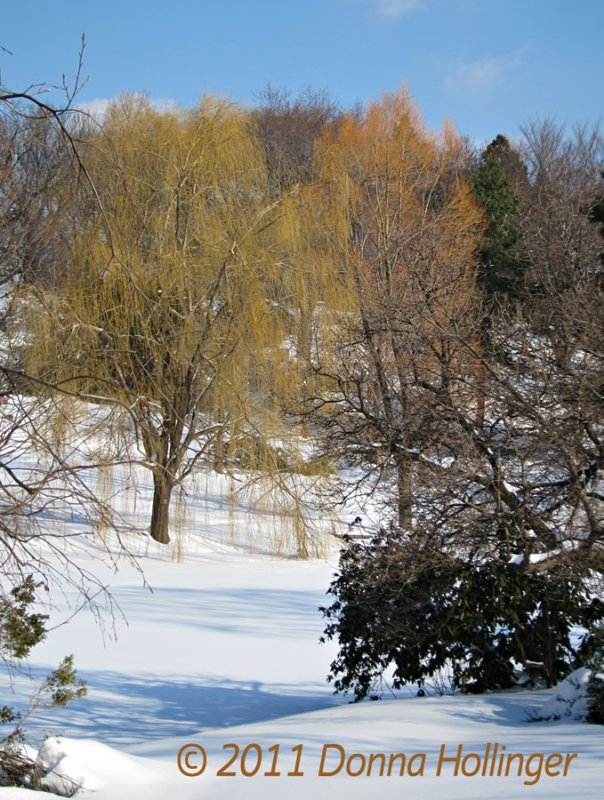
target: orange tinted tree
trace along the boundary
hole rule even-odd
[[[346,299],[346,311],[324,315],[324,327],[312,356],[317,389],[304,408],[320,428],[326,450],[361,468],[362,479],[347,485],[345,494],[372,493],[378,484],[399,527],[409,529],[413,521],[414,477],[419,466],[418,454],[446,436],[442,418],[437,417],[420,389],[421,381],[448,386],[453,372],[460,373],[458,340],[472,328],[475,304],[476,246],[483,219],[464,178],[465,154],[461,139],[448,124],[440,135],[429,133],[414,104],[404,90],[369,105],[364,113],[347,116],[325,132],[317,147],[318,170],[323,182],[323,209],[331,235],[329,245],[333,269]]]

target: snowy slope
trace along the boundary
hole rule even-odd
[[[40,674],[67,652],[72,652],[90,688],[89,696],[62,712],[43,715],[32,729],[40,735],[45,728],[62,729],[67,738],[49,749],[56,761],[65,752],[71,760],[61,766],[94,790],[98,800],[125,798],[277,798],[363,798],[372,796],[434,798],[445,791],[449,797],[584,797],[600,797],[604,771],[602,728],[573,722],[529,723],[529,713],[545,704],[549,692],[504,694],[479,697],[413,698],[352,705],[332,695],[324,679],[335,648],[317,644],[323,623],[316,609],[322,600],[334,563],[272,559],[229,552],[208,555],[180,564],[148,557],[141,562],[153,592],[146,588],[134,568],[126,565],[111,577],[112,589],[129,622],[117,624],[117,640],[104,639],[86,611],[79,614],[36,649],[32,660],[34,672]],[[535,785],[525,785],[526,775],[464,777],[447,768],[439,778],[435,775],[441,743],[452,756],[460,743],[467,752],[483,753],[488,741],[522,754],[578,753],[565,776],[541,776]],[[424,774],[383,777],[318,776],[323,744],[340,744],[347,753],[425,753]],[[218,777],[216,773],[234,751],[222,749],[226,743],[259,744],[264,758],[257,777]],[[176,753],[189,741],[206,748],[208,765],[203,775],[192,779],[178,773]],[[296,754],[291,748],[302,744],[301,777],[286,776],[293,769]],[[263,776],[270,769],[276,743],[281,746],[277,766],[282,776]],[[330,748],[324,771],[334,771],[339,761],[337,748]],[[21,790],[0,789],[0,798],[25,797]],[[253,747],[246,758],[246,771],[252,771],[258,751]],[[357,757],[351,767],[354,772],[361,764]]]
[[[86,540],[76,558],[108,586],[120,610],[101,628],[87,609],[72,616],[80,601],[71,589],[52,592],[47,609],[54,630],[31,654],[31,674],[42,677],[68,653],[73,653],[78,671],[88,684],[89,695],[63,710],[42,713],[27,726],[32,743],[40,747],[46,733],[61,733],[60,740],[49,739],[40,753],[46,765],[77,780],[96,800],[199,798],[331,798],[465,798],[599,798],[604,780],[603,728],[570,721],[529,723],[530,712],[542,707],[552,692],[515,693],[477,697],[416,698],[400,693],[399,699],[350,705],[345,697],[335,697],[325,679],[336,650],[335,643],[318,644],[324,626],[319,611],[338,559],[333,550],[328,559],[303,561],[266,555],[271,543],[262,530],[275,531],[280,519],[241,500],[228,501],[229,486],[223,477],[208,473],[189,489],[175,542],[166,549],[133,532],[126,544],[139,555],[138,566],[120,559],[116,569],[99,559],[103,552]],[[378,776],[318,775],[324,746],[339,745],[346,754],[417,755],[407,773]],[[540,757],[533,754],[572,756],[566,774],[546,774],[544,765],[537,780],[512,768],[509,775],[487,761],[481,776],[487,743],[500,754],[519,753],[535,772]],[[142,524],[151,500],[147,475],[111,476],[123,510]],[[177,752],[189,742],[205,747],[208,766],[199,777],[184,777],[177,767]],[[455,775],[450,762],[436,775],[441,745],[453,757],[459,745],[471,764],[482,758],[477,776]],[[23,705],[32,685],[25,676],[15,676],[13,698],[7,677],[3,676],[3,703]],[[234,751],[227,743],[240,747],[233,777],[216,775]],[[41,796],[22,789],[0,789],[0,800]],[[329,747],[323,771],[336,773],[340,749]],[[68,519],[60,525],[76,530],[81,521]],[[361,770],[362,758],[354,757],[349,769]],[[302,775],[292,776],[297,754]],[[556,773],[554,756],[549,772]],[[188,760],[195,767],[197,754]]]

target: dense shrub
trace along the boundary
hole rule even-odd
[[[604,627],[600,627],[596,632],[595,636],[598,646],[597,651],[592,658],[589,663],[592,674],[587,688],[588,702],[588,706],[587,721],[596,724],[604,725]]]
[[[336,600],[322,611],[328,622],[324,637],[339,640],[340,652],[331,665],[330,679],[338,692],[354,691],[357,700],[367,696],[389,666],[394,666],[393,685],[422,684],[444,668],[451,669],[453,687],[468,693],[508,688],[530,680],[532,685],[552,686],[573,667],[588,657],[595,644],[589,633],[577,643],[571,640],[571,629],[578,624],[590,631],[604,616],[604,602],[590,596],[582,580],[556,573],[527,573],[510,564],[497,562],[476,563],[422,548],[392,531],[379,533],[370,543],[349,541],[341,553],[339,570],[329,590]]]

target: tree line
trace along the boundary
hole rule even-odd
[[[13,344],[2,359],[3,395],[87,399],[126,419],[155,486],[149,533],[157,542],[168,543],[172,492],[202,463],[222,471],[246,468],[279,476],[297,468],[270,443],[276,432],[302,430],[320,462],[348,468],[346,480],[326,476],[332,504],[369,503],[379,510],[380,523],[345,546],[327,614],[327,635],[340,639],[341,651],[331,670],[337,687],[364,696],[392,660],[398,682],[421,681],[452,661],[456,682],[470,689],[512,685],[522,664],[552,684],[570,661],[593,652],[604,612],[596,590],[604,568],[602,256],[602,136],[596,128],[568,132],[551,121],[529,124],[517,143],[500,134],[484,148],[475,148],[448,123],[440,133],[428,130],[406,89],[346,112],[320,93],[308,92],[297,98],[268,86],[251,110],[207,96],[195,109],[158,111],[142,96],[125,96],[112,103],[101,121],[74,114],[66,119],[70,143],[50,117],[6,112],[0,121],[0,240],[4,338]],[[590,631],[579,646],[568,634],[576,622]]]

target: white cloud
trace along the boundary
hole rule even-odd
[[[498,56],[476,60],[471,62],[457,63],[450,67],[446,79],[447,88],[459,91],[469,91],[473,93],[484,93],[493,87],[508,74],[524,64],[524,56],[528,48],[526,46],[514,52]]]
[[[390,18],[396,18],[410,12],[421,10],[425,7],[423,0],[378,0],[376,8],[377,14],[383,17]]]
[[[78,109],[89,115],[95,120],[100,123],[104,120],[106,114],[111,103],[119,100],[120,96],[106,98],[99,98],[89,101],[81,103],[78,107]],[[153,108],[160,112],[173,111],[178,108],[176,101],[171,98],[147,98]]]
[[[104,118],[107,111],[108,107],[112,100],[108,98],[100,99],[101,98],[79,104],[78,110],[90,115],[95,120],[101,122]]]

